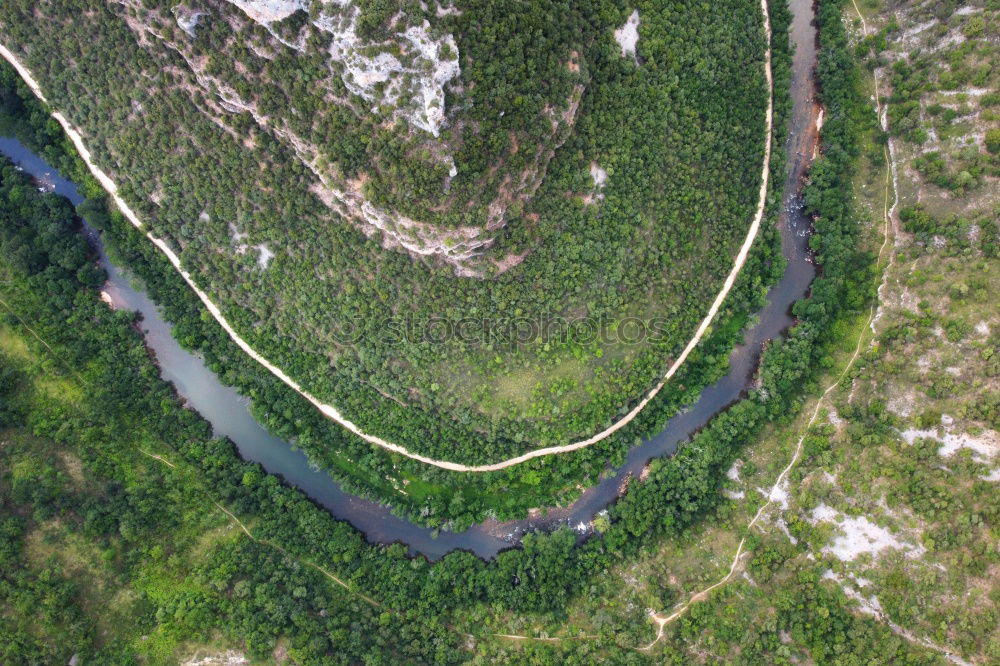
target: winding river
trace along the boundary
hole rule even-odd
[[[799,191],[817,144],[818,115],[812,73],[816,59],[812,0],[790,0],[793,17],[791,36],[795,48],[792,71],[793,106],[786,151],[790,166],[779,224],[787,267],[782,279],[768,292],[768,303],[758,315],[758,321],[731,354],[729,373],[702,392],[696,404],[671,419],[659,434],[629,451],[625,464],[566,508],[554,509],[540,517],[503,523],[489,522],[476,525],[463,532],[433,531],[396,516],[385,506],[346,493],[324,472],[314,468],[303,453],[267,432],[249,413],[249,400],[219,381],[199,357],[181,348],[171,334],[171,328],[145,293],[133,287],[121,270],[107,259],[98,234],[87,226],[85,230],[109,278],[104,289],[113,306],[142,313],[141,327],[148,346],[155,351],[163,378],[173,383],[179,394],[213,426],[214,434],[232,439],[244,459],[259,462],[269,473],[278,474],[338,518],[348,521],[373,543],[406,543],[411,554],[421,554],[433,560],[455,549],[466,549],[486,559],[517,543],[522,533],[536,529],[551,529],[564,524],[574,527],[582,540],[588,535],[593,517],[617,499],[620,487],[631,477],[637,477],[652,458],[668,455],[747,389],[764,344],[792,325],[791,305],[806,294],[816,272],[808,248],[810,222],[804,214]],[[84,200],[75,186],[14,138],[0,137],[0,151],[37,179],[42,187],[68,198],[75,206]]]

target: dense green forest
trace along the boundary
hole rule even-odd
[[[129,313],[110,311],[95,295],[104,275],[96,269],[72,208],[63,198],[41,194],[5,160],[0,168],[0,319],[0,438],[3,448],[0,499],[3,546],[0,557],[0,656],[8,665],[65,662],[75,653],[82,663],[138,664],[137,648],[156,663],[170,663],[175,645],[209,640],[217,628],[244,639],[259,651],[307,616],[323,611],[291,646],[304,659],[331,651],[333,643],[342,664],[366,659],[438,661],[435,632],[426,627],[415,628],[348,593],[325,589],[322,573],[304,565],[293,566],[280,551],[224,533],[225,520],[198,476],[179,474],[143,453],[172,451],[169,446],[185,441],[232,452],[223,442],[210,442],[209,426],[191,411],[183,410],[149,358]],[[370,638],[364,642],[344,640],[354,630]],[[445,647],[439,658],[452,662],[455,656]],[[400,643],[401,631],[412,636]],[[242,481],[250,484],[252,469]]]
[[[695,400],[701,386],[724,374],[731,345],[738,340],[746,312],[763,303],[762,283],[775,279],[783,267],[774,249],[778,236],[768,226],[720,319],[724,322],[702,343],[675,378],[629,427],[595,447],[489,474],[454,474],[386,453],[352,437],[317,413],[311,406],[241,353],[214,322],[203,317],[203,306],[154,247],[117,214],[108,215],[101,200],[95,198],[86,202],[84,212],[93,225],[108,229],[104,239],[109,251],[141,278],[143,286],[162,307],[167,318],[176,323],[175,334],[183,345],[203,352],[210,367],[252,399],[256,417],[278,435],[294,442],[352,491],[390,503],[399,512],[425,524],[458,529],[492,515],[501,519],[522,517],[529,508],[567,503],[580,494],[581,486],[593,484],[607,464],[620,464],[629,446],[659,430],[678,406]],[[28,145],[78,182],[96,198],[101,190],[86,172],[86,167],[55,147],[69,148],[67,142],[11,69],[0,65],[0,84],[9,103],[6,124]],[[786,9],[773,7],[775,92],[777,96],[775,146],[781,146],[787,113],[788,43],[783,27],[789,22]],[[784,171],[783,152],[777,151],[772,162],[772,181],[781,182]],[[400,483],[408,484],[405,496],[397,488]],[[769,220],[778,209],[775,204],[769,208]]]
[[[493,462],[535,447],[568,442],[606,427],[640,399],[686,342],[729,269],[755,209],[764,137],[763,25],[759,5],[733,1],[709,13],[695,3],[643,3],[637,57],[623,57],[613,35],[631,11],[619,2],[558,3],[455,5],[462,12],[428,17],[435,34],[455,34],[461,67],[459,91],[448,91],[449,124],[439,141],[361,110],[363,99],[348,93],[320,56],[326,37],[301,16],[274,30],[301,35],[304,50],[290,49],[227,2],[206,2],[193,37],[178,26],[166,3],[31,2],[14,0],[0,7],[0,32],[41,82],[48,98],[81,129],[98,162],[119,181],[123,195],[171,246],[253,347],[368,431],[433,457],[468,463]],[[450,230],[456,223],[480,228],[507,181],[525,183],[524,192],[512,192],[505,222],[481,260],[491,268],[479,278],[458,277],[452,264],[390,248],[324,203],[327,192],[362,180],[365,200]],[[765,235],[720,320],[731,338],[776,272],[772,235]],[[707,365],[678,378],[649,423],[660,423],[697,392],[725,358],[715,345]],[[582,320],[600,326],[609,339],[543,337],[531,327]],[[776,99],[781,112],[785,43],[781,8],[773,11]],[[652,429],[646,422],[592,455],[602,462]],[[457,172],[442,194],[440,152],[453,150]],[[638,322],[658,335],[631,342],[623,331]],[[333,455],[346,449],[306,436],[303,445]],[[224,105],[222,98],[242,100],[269,124]],[[433,337],[471,322],[472,339]],[[297,141],[318,149],[316,164],[302,162]],[[513,255],[524,260],[501,273],[495,264]],[[608,174],[603,186],[592,182],[593,164]],[[364,22],[374,34],[385,28],[375,14]],[[528,340],[510,334],[528,323]],[[289,411],[274,403],[267,412]]]

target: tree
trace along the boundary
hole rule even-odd
[[[994,128],[987,131],[985,135],[985,145],[988,151],[995,154],[1000,153],[1000,128]]]

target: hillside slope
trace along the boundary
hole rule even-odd
[[[318,3],[207,1],[199,3],[6,3],[0,12],[0,34],[37,77],[48,98],[80,129],[95,158],[157,237],[164,238],[250,346],[366,430],[413,450],[449,460],[486,462],[592,435],[629,410],[660,377],[690,337],[727,272],[754,215],[763,151],[762,120],[766,103],[761,16],[753,4],[733,2],[727,11],[706,15],[694,5],[640,9],[635,44],[618,42],[633,10],[616,4],[533,3],[529,12],[496,5],[390,9]]]

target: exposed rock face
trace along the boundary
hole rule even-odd
[[[252,19],[260,23],[268,23],[285,19],[296,11],[303,10],[308,10],[308,0],[228,0],[233,4],[240,8]]]
[[[614,32],[615,39],[619,44],[621,48],[622,57],[636,56],[636,46],[639,38],[638,29],[640,23],[640,19],[638,10],[634,10],[628,18],[625,24]]]
[[[436,39],[431,37],[427,20],[418,25],[406,25],[406,16],[398,15],[393,19],[394,38],[386,42],[366,42],[356,32],[361,10],[350,0],[323,0],[318,17],[311,21],[315,27],[332,35],[330,49],[331,65],[338,70],[347,89],[379,107],[393,108],[414,127],[438,136],[445,121],[444,86],[460,75],[458,48],[452,34]],[[271,23],[287,18],[297,11],[309,11],[308,0],[228,0],[254,20],[270,28]]]
[[[178,26],[186,32],[190,37],[195,37],[195,31],[198,25],[200,19],[205,13],[196,11],[180,6],[174,8],[174,13]]]
[[[318,179],[309,188],[329,209],[371,237],[381,237],[381,246],[421,258],[433,258],[451,266],[458,276],[483,278],[502,273],[520,264],[530,251],[515,247],[501,256],[490,253],[501,230],[534,196],[556,151],[572,132],[585,87],[582,80],[575,84],[567,97],[545,105],[541,112],[551,124],[551,140],[536,144],[516,168],[501,172],[508,158],[523,149],[516,133],[510,132],[510,152],[492,155],[493,163],[480,174],[469,175],[456,160],[465,132],[478,133],[478,124],[462,116],[470,102],[462,82],[457,39],[435,27],[433,14],[461,14],[458,10],[440,3],[401,10],[371,30],[366,7],[360,0],[205,0],[175,4],[168,13],[147,10],[139,0],[120,0],[125,20],[141,44],[153,49],[162,44],[185,60],[186,69],[171,69],[171,76],[192,78],[179,84],[191,92],[193,103],[217,126],[250,149],[256,146],[256,133],[232,124],[230,115],[249,113],[257,127],[272,135]],[[398,136],[414,154],[424,151],[438,168],[441,197],[431,204],[401,210],[382,164],[372,159],[346,171],[324,151],[323,139],[295,120],[295,106],[263,105],[257,92],[269,83],[269,71],[249,69],[242,60],[235,63],[236,74],[209,66],[211,53],[195,48],[195,42],[209,23],[229,40],[227,48],[242,39],[257,59],[270,62],[280,54],[324,59],[326,77],[317,81],[310,102],[345,109],[365,123]],[[441,224],[437,216],[446,211],[471,211],[465,224]],[[363,187],[367,181],[391,195],[375,202]],[[574,49],[566,65],[570,72],[580,74],[581,55]],[[470,194],[467,181],[451,187],[461,175],[476,180],[476,193]],[[454,108],[445,109],[445,89],[459,101]],[[251,86],[241,89],[234,83],[242,76]],[[270,256],[261,251],[261,267],[268,267]],[[601,183],[596,183],[593,203],[600,199]],[[184,31],[162,31],[167,22]],[[605,175],[602,168],[594,177],[600,181]],[[260,25],[271,38],[260,34]]]

